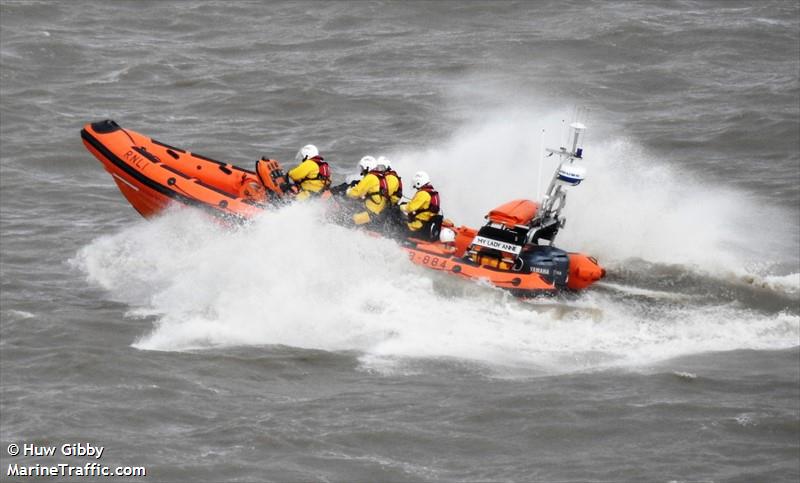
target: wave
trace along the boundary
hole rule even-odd
[[[767,349],[794,347],[800,334],[800,317],[792,313],[764,314],[729,303],[700,306],[689,304],[640,302],[601,291],[589,292],[567,303],[573,310],[564,310],[564,300],[527,304],[499,290],[458,280],[413,266],[396,243],[322,222],[318,205],[297,205],[262,216],[249,225],[229,232],[190,210],[169,213],[150,222],[142,221],[119,232],[97,239],[80,251],[73,261],[91,281],[107,289],[113,298],[131,305],[130,316],[153,318],[155,326],[132,345],[143,350],[181,351],[215,347],[280,345],[329,351],[357,351],[365,367],[381,370],[407,359],[451,358],[536,371],[571,371],[622,365],[640,365],[690,353],[748,348]]]
[[[794,273],[785,275],[770,275],[762,276],[751,274],[740,274],[739,277],[743,282],[752,286],[790,295],[796,295],[800,294],[800,273]]]

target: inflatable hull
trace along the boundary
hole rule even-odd
[[[103,165],[130,204],[144,217],[155,216],[174,204],[198,208],[225,222],[242,222],[289,199],[289,193],[284,191],[286,179],[277,161],[262,158],[252,171],[175,147],[123,128],[113,121],[107,120],[86,125],[81,132],[84,145]],[[468,227],[447,225],[456,235],[452,243],[433,242],[414,238],[402,239],[401,244],[413,263],[469,280],[481,280],[520,296],[532,296],[564,290],[582,290],[606,274],[593,258],[580,253],[568,253],[553,247],[527,246],[515,259],[513,265],[500,259],[485,256],[486,251],[475,252],[474,246],[480,231]],[[501,223],[522,223],[534,216],[538,205],[530,200],[514,200],[490,212],[490,221]]]
[[[257,201],[255,197],[248,196],[248,187],[254,184],[261,184],[255,172],[247,170],[164,144],[135,132],[123,129],[113,121],[104,121],[86,125],[80,133],[85,146],[102,164],[112,177],[123,194],[135,209],[146,218],[160,213],[173,203],[200,208],[213,216],[225,219],[237,219],[248,218],[263,210],[264,204]]]

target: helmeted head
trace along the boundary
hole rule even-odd
[[[414,175],[413,182],[413,187],[416,189],[422,188],[424,186],[430,183],[430,178],[427,173],[423,171],[419,171]]]
[[[380,165],[384,166],[385,170],[391,170],[391,160],[384,156],[379,156],[377,160],[377,164]]]
[[[456,237],[456,233],[451,229],[446,227],[442,227],[439,236],[439,240],[444,243],[451,243],[455,241]]]
[[[314,157],[319,156],[319,152],[316,146],[312,144],[309,144],[302,147],[297,153],[295,158],[296,162],[301,162]]]
[[[358,164],[358,166],[362,176],[375,169],[377,165],[376,159],[372,156],[367,155],[367,156],[362,157]]]

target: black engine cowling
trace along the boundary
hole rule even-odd
[[[566,251],[550,246],[529,246],[521,253],[519,258],[523,261],[523,266],[522,271],[539,273],[548,281],[558,286],[565,286],[569,272],[569,258]]]

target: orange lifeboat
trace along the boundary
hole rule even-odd
[[[86,124],[81,133],[84,145],[103,165],[131,205],[145,217],[155,216],[174,203],[199,208],[219,219],[229,222],[242,221],[288,200],[292,193],[288,188],[287,178],[278,161],[263,158],[256,163],[253,171],[171,146],[122,127],[112,120]],[[440,228],[452,231],[452,240],[447,242],[411,238],[400,240],[413,263],[467,279],[482,280],[522,296],[556,292],[563,289],[582,290],[606,275],[593,257],[577,253],[569,253],[551,246],[540,246],[529,239],[530,228],[540,209],[539,203],[519,198],[489,211],[486,225],[477,230],[466,226],[455,226],[445,219]]]

